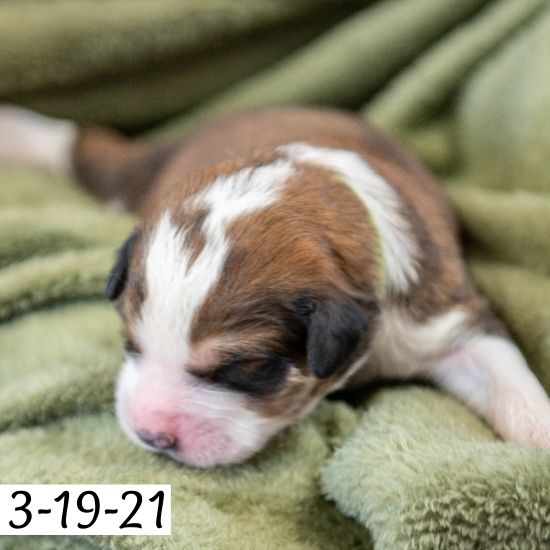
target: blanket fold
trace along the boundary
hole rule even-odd
[[[84,0],[28,0],[0,4],[0,101],[14,101],[52,115],[93,121],[152,136],[183,132],[218,114],[258,106],[291,103],[328,104],[352,108],[417,151],[442,180],[460,220],[468,265],[473,277],[528,358],[533,371],[550,392],[550,4],[545,0],[379,0],[375,2],[334,0],[196,0],[150,2],[119,0],[102,5]],[[550,546],[550,453],[503,443],[464,406],[435,389],[410,385],[377,390],[357,407],[327,400],[304,421],[280,434],[265,450],[247,464],[229,469],[193,470],[133,446],[120,431],[113,413],[113,390],[122,353],[119,323],[114,309],[102,299],[103,282],[117,248],[136,220],[94,203],[66,179],[34,171],[0,167],[0,483],[168,483],[172,484],[172,537],[1,538],[0,548],[260,548],[264,549],[545,548]]]

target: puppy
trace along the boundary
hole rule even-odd
[[[504,440],[535,447],[550,448],[550,401],[520,353],[469,280],[462,261],[452,212],[435,180],[417,159],[353,116],[332,110],[285,108],[228,116],[178,140],[160,143],[133,142],[107,130],[82,127],[7,106],[0,109],[0,159],[74,172],[84,187],[101,200],[123,205],[139,215],[139,225],[121,249],[107,283],[107,297],[118,302],[126,339],[126,352],[116,391],[117,414],[124,432],[138,445],[164,453],[186,464],[203,468],[242,462],[262,448],[272,435],[309,413],[323,397],[337,389],[364,384],[376,378],[424,377],[456,396],[488,422]]]

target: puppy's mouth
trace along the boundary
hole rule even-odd
[[[206,447],[191,447],[186,445],[180,441],[176,441],[174,437],[169,435],[159,434],[153,439],[143,439],[141,435],[139,436],[144,444],[146,449],[156,453],[160,453],[188,467],[202,469],[217,467],[224,467],[242,463],[256,453],[261,447],[257,449],[240,449],[234,445]]]
[[[199,463],[195,461],[186,460],[181,451],[179,445],[172,436],[166,436],[160,435],[153,438],[144,437],[140,434],[139,436],[146,447],[147,450],[165,455],[171,459],[188,467],[200,469],[219,465],[215,463],[211,464],[205,463],[202,461]]]
[[[162,452],[169,458],[185,466],[185,467],[199,470],[203,469],[218,468],[230,467],[242,462],[247,459],[239,461],[226,462],[222,460],[221,461],[203,460],[194,460],[184,457],[178,449],[169,449]]]

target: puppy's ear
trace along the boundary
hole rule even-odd
[[[139,230],[135,230],[118,251],[115,263],[107,279],[105,289],[105,297],[111,301],[116,300],[120,295],[124,289],[127,280],[130,260],[137,240],[140,234]]]
[[[307,330],[307,358],[310,369],[319,378],[326,378],[345,367],[350,357],[368,328],[368,308],[363,308],[354,300],[344,295],[320,300],[313,298],[301,298],[297,304],[299,313],[306,322]]]

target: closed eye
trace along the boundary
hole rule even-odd
[[[261,397],[276,392],[283,386],[291,365],[290,361],[283,357],[275,355],[267,358],[250,360],[236,354],[223,362],[213,371],[201,376],[218,385],[253,396]]]

